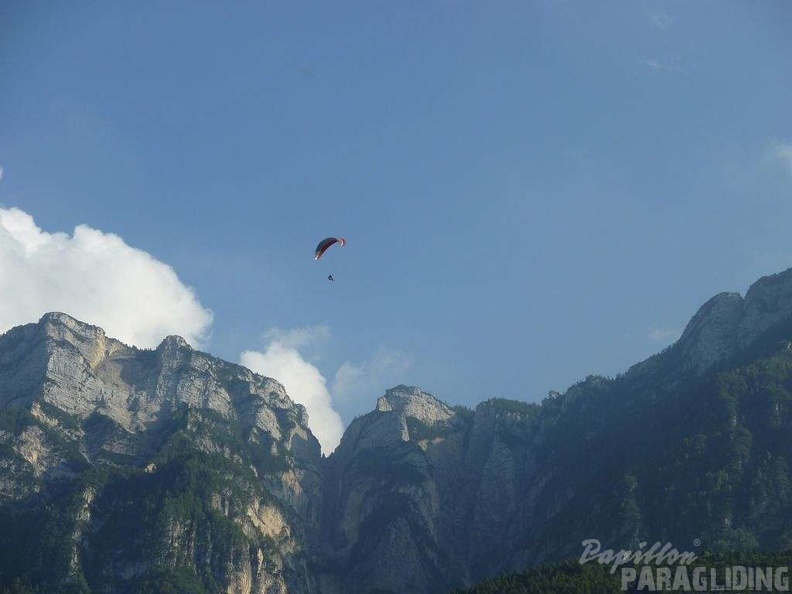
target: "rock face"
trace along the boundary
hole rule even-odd
[[[352,422],[339,447],[327,462],[324,531],[340,573],[329,592],[367,591],[408,592],[440,592],[471,583],[511,565],[511,560],[537,527],[537,505],[544,488],[559,473],[542,457],[543,426],[539,419],[541,406],[503,400],[489,400],[473,410],[452,408],[416,388],[396,386],[379,399],[376,410]]]
[[[69,526],[71,544],[49,552],[65,566],[56,576],[58,585],[85,592],[86,579],[91,591],[136,592],[148,581],[159,581],[163,569],[183,567],[205,583],[210,576],[226,592],[316,591],[304,549],[318,531],[322,494],[319,444],[307,427],[305,408],[292,402],[279,383],[192,349],[179,337],[167,337],[156,350],[138,350],[107,337],[102,330],[59,313],[46,314],[38,324],[14,328],[0,338],[0,410],[5,413],[0,439],[0,496],[5,504],[3,520],[41,514],[48,505],[63,505],[59,513]],[[108,532],[107,527],[130,522],[128,534]],[[124,489],[137,493],[137,502],[123,498]],[[5,541],[6,547],[19,549],[18,542]],[[45,525],[39,539],[55,528]],[[137,513],[135,524],[127,514]],[[41,547],[30,541],[31,551]],[[140,505],[154,506],[146,512]]]
[[[677,345],[683,360],[683,365],[698,372],[703,372],[749,348],[757,338],[775,326],[788,320],[792,314],[792,268],[784,272],[762,278],[752,285],[744,298],[737,293],[720,293],[705,303],[689,323]]]
[[[454,410],[418,388],[396,386],[378,400],[376,410],[353,421],[327,465],[327,493],[324,520],[325,539],[337,570],[326,578],[327,592],[365,591],[369,588],[395,592],[434,592],[448,583],[448,569],[442,560],[441,527],[437,525],[441,504],[435,470],[448,461],[438,458],[434,467],[426,452],[427,448],[437,449],[444,440],[443,435],[462,426]],[[459,452],[453,447],[452,457]]]
[[[691,368],[699,372],[704,371],[720,361],[732,355],[738,349],[738,329],[743,316],[744,300],[739,293],[721,293],[708,301],[702,306],[687,326],[679,342],[679,346],[683,357]]]
[[[493,398],[474,408],[451,407],[416,387],[396,386],[379,398],[373,411],[352,421],[335,453],[325,459],[307,425],[305,410],[292,402],[279,383],[195,350],[178,337],[168,337],[154,350],[135,349],[106,336],[103,331],[56,312],[0,336],[0,590],[16,581],[47,591],[86,593],[190,592],[340,594],[349,592],[426,594],[444,591],[538,563],[581,555],[581,540],[597,537],[605,548],[635,548],[640,541],[669,541],[683,548],[695,538],[716,547],[788,547],[792,540],[788,522],[792,509],[792,271],[760,279],[744,297],[729,292],[714,297],[699,310],[675,345],[614,379],[592,376],[537,405]]]

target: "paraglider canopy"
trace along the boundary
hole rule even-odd
[[[330,237],[321,241],[317,246],[315,252],[315,260],[319,260],[329,248],[333,245],[337,243],[342,247],[344,247],[346,243],[345,239],[341,238]]]

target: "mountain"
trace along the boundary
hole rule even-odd
[[[102,330],[56,312],[0,336],[0,588],[38,588],[41,592],[422,593],[451,591],[496,575],[581,555],[583,539],[597,538],[605,548],[637,547],[642,542],[670,542],[681,549],[733,551],[792,548],[792,270],[758,280],[744,296],[724,292],[703,305],[674,345],[614,378],[593,376],[536,404],[491,398],[472,409],[450,406],[416,387],[396,386],[379,398],[373,411],[352,421],[335,453],[325,459],[308,427],[305,409],[291,401],[279,383],[195,350],[178,337],[167,337],[156,350],[135,349],[106,336]]]
[[[102,330],[58,313],[46,314],[38,324],[14,328],[0,338],[0,574],[6,583],[15,579],[41,586],[45,592],[114,592],[315,591],[306,550],[317,534],[322,495],[320,446],[307,427],[305,410],[291,401],[279,383],[191,349],[180,337],[167,337],[156,350],[138,350],[107,337]]]

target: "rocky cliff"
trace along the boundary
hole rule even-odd
[[[758,338],[776,326],[789,320],[792,315],[792,269],[781,273],[761,278],[751,286],[744,298],[739,293],[720,293],[705,303],[688,324],[676,347],[679,352],[682,367],[704,372],[719,363],[734,357],[752,346]]]
[[[0,409],[4,413],[0,433],[0,493],[5,531],[0,537],[4,573],[9,572],[8,559],[18,559],[27,572],[21,576],[59,591],[136,592],[145,586],[180,573],[230,592],[260,592],[315,591],[305,550],[318,530],[322,496],[319,444],[308,429],[305,410],[291,401],[279,383],[192,349],[179,337],[167,337],[156,350],[138,350],[105,336],[103,331],[59,313],[46,314],[38,324],[14,328],[0,338]],[[35,529],[26,533],[25,518],[34,522]]]
[[[277,382],[194,350],[178,337],[167,337],[156,350],[137,350],[105,336],[103,331],[61,314],[47,314],[38,323],[12,329],[0,338],[0,588],[15,581],[51,592],[410,593],[442,592],[499,573],[580,554],[581,540],[594,537],[609,547],[634,547],[643,541],[671,541],[682,550],[696,540],[711,548],[778,548],[792,545],[792,348],[792,270],[759,280],[745,295],[720,294],[701,307],[675,345],[615,378],[592,376],[537,405],[493,398],[472,409],[450,406],[415,387],[395,386],[379,398],[373,411],[352,421],[335,453],[323,459],[302,407],[293,403]]]

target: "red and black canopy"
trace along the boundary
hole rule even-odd
[[[315,260],[319,260],[329,248],[333,245],[337,243],[342,247],[345,246],[346,242],[345,239],[341,238],[330,237],[323,240],[317,245],[315,253]]]

